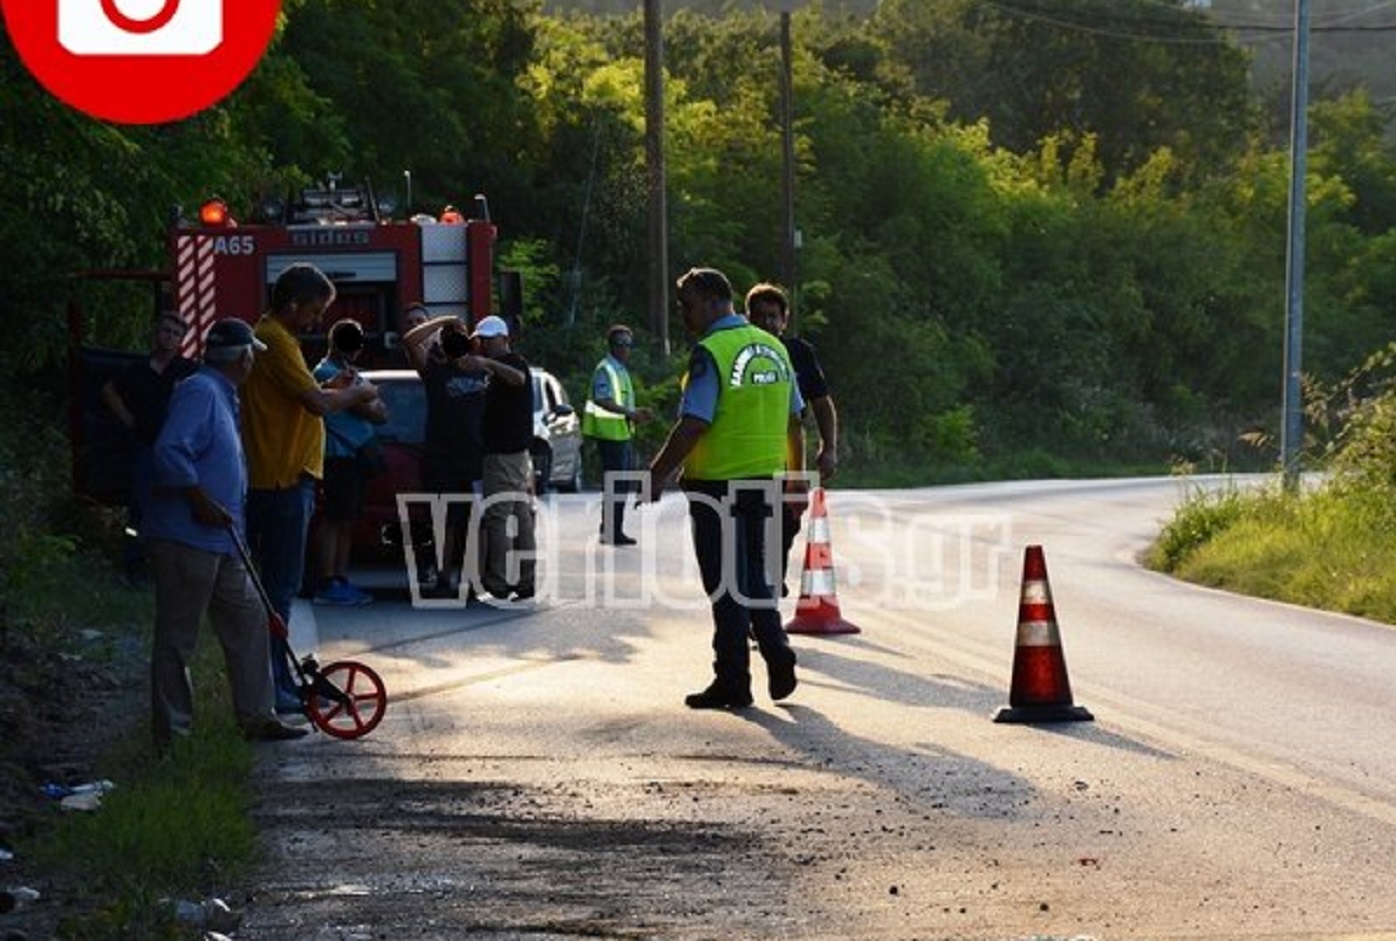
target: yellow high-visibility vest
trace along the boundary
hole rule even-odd
[[[786,441],[794,386],[793,369],[783,344],[774,336],[753,326],[745,325],[712,332],[700,341],[716,363],[719,392],[713,422],[684,462],[685,479],[714,481],[770,477],[786,468]]]
[[[613,412],[597,404],[589,395],[584,407],[582,419],[582,432],[584,436],[602,440],[625,441],[632,437],[630,423],[623,413]],[[614,401],[623,408],[633,410],[635,406],[635,393],[629,372],[625,369],[617,370],[608,356],[599,363],[593,375],[593,391],[595,386],[595,373],[605,370]]]

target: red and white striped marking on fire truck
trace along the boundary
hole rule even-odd
[[[216,317],[216,281],[214,263],[214,238],[206,235],[178,235],[176,239],[176,305],[187,326],[181,352],[186,356],[194,357],[200,354],[204,336]]]

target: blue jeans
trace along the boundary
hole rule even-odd
[[[299,593],[303,578],[308,528],[314,505],[315,481],[307,475],[298,485],[278,490],[253,489],[249,491],[246,510],[248,543],[263,585],[274,609],[289,627],[293,599]],[[295,685],[284,654],[275,645],[272,649],[272,665],[277,684],[279,706],[288,707],[292,705],[286,698],[287,694],[294,695]]]

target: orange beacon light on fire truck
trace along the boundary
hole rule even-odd
[[[200,207],[199,214],[200,223],[206,227],[231,227],[236,225],[229,212],[226,202],[220,198],[215,197],[205,201]]]

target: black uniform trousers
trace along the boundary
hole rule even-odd
[[[718,685],[736,695],[750,692],[749,638],[753,636],[766,663],[785,664],[791,654],[772,585],[780,565],[768,566],[767,535],[777,538],[774,511],[781,497],[780,483],[772,479],[728,481],[685,481],[694,549],[704,588],[712,604],[714,667]]]

